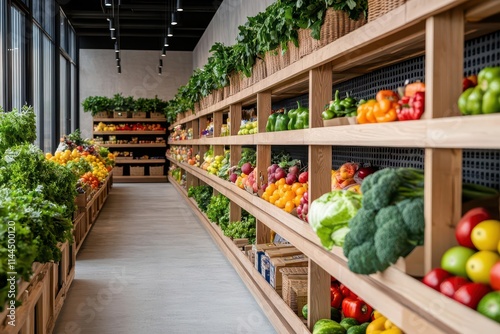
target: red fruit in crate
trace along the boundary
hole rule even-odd
[[[343,298],[344,298],[338,286],[332,284],[330,288],[331,298],[331,307],[337,308],[337,309],[341,307]]]
[[[308,181],[308,172],[306,171],[302,173],[301,173],[298,178],[298,181],[301,183],[307,183]]]
[[[285,172],[282,168],[278,167],[274,173],[274,176],[276,180],[281,180],[279,179],[284,178],[286,177],[286,173]]]
[[[299,174],[300,170],[298,166],[294,165],[295,166],[291,166],[288,170],[288,173],[295,174],[297,176]]]
[[[490,270],[490,283],[491,287],[495,290],[500,290],[500,262],[499,260]]]
[[[297,175],[292,173],[289,173],[286,178],[286,184],[289,185],[293,185],[296,181],[297,183]]]
[[[441,283],[439,287],[439,291],[443,294],[451,298],[453,298],[454,293],[461,287],[471,282],[465,278],[458,276],[453,276],[446,279]]]
[[[237,179],[238,175],[236,173],[232,173],[229,177],[230,182],[235,183]]]
[[[457,290],[453,296],[453,299],[473,309],[476,309],[479,302],[487,293],[491,292],[491,288],[487,285],[480,283],[469,283],[462,286]]]
[[[340,288],[342,295],[343,293],[344,298],[348,297],[357,299],[359,297],[350,290],[343,284],[340,284]]]
[[[458,223],[455,229],[455,233],[456,239],[459,245],[473,249],[476,249],[471,239],[471,232],[473,228],[481,222],[487,220],[492,219],[491,216],[485,208],[481,207],[476,208],[472,209],[465,213]]]
[[[435,268],[428,272],[424,277],[422,281],[423,283],[432,288],[438,291],[439,291],[441,283],[446,279],[453,276],[452,275],[452,274],[441,268]]]
[[[362,167],[358,170],[357,175],[360,179],[364,179],[367,176],[371,174],[375,173],[376,169],[372,167]]]

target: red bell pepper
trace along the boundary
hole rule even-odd
[[[397,110],[398,121],[411,120],[419,120],[424,112],[425,104],[425,92],[416,92],[413,97],[403,96],[398,103],[399,107]]]
[[[343,299],[344,298],[338,286],[334,284],[332,284],[330,288],[331,300],[331,307],[337,308],[337,309],[341,307]]]
[[[355,294],[350,290],[343,284],[340,284],[340,288],[341,292],[344,297],[345,298],[349,297],[354,299],[358,299],[358,296]]]
[[[362,323],[370,321],[373,310],[373,308],[360,299],[355,299],[351,297],[348,297],[343,299],[342,306],[342,310],[344,317],[352,318],[356,319],[360,323]]]

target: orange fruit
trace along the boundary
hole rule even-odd
[[[297,189],[303,186],[302,185],[302,184],[298,182],[296,182],[291,186],[291,190],[295,192],[296,192]]]
[[[283,198],[287,201],[292,201],[295,197],[295,193],[293,191],[289,190],[287,192],[286,190],[285,196]]]
[[[281,198],[275,202],[275,205],[278,206],[278,207],[283,209],[285,207],[286,203],[287,202],[282,199],[284,198]]]
[[[294,203],[292,202],[294,201],[287,201],[285,204],[284,208],[286,212],[291,213],[292,211],[295,207]]]
[[[285,185],[286,183],[286,179],[284,178],[282,178],[276,182],[278,185]]]
[[[270,203],[275,205],[276,204],[275,202],[280,199],[279,195],[276,194],[275,196],[274,194],[269,197],[269,201]]]
[[[302,198],[302,196],[298,195],[293,199],[293,201],[294,205],[298,207],[300,204],[300,202]]]
[[[274,193],[274,192],[277,188],[275,184],[273,183],[272,183],[268,185],[265,191],[266,193],[270,194],[270,195]]]
[[[265,191],[262,195],[262,199],[263,199],[267,201],[269,201],[269,199],[270,195],[266,192]]]

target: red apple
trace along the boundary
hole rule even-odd
[[[298,178],[298,181],[301,183],[307,183],[308,181],[308,172],[306,171],[302,173],[301,173]]]
[[[492,219],[491,216],[485,208],[481,207],[477,207],[468,211],[461,219],[457,225],[455,229],[455,233],[456,239],[459,245],[473,249],[476,249],[471,239],[471,232],[473,228],[481,222],[487,220]]]
[[[491,288],[487,285],[480,283],[469,283],[462,286],[457,290],[453,296],[453,299],[473,309],[476,309],[479,302],[487,293],[491,292]]]
[[[425,275],[422,282],[428,286],[438,291],[439,291],[440,287],[440,284],[446,279],[452,276],[453,275],[443,269],[439,268],[434,268],[436,269],[433,269]]]
[[[453,276],[446,279],[441,283],[439,287],[439,291],[443,294],[451,298],[453,298],[453,296],[458,289],[462,286],[471,282],[465,278],[458,276]]]
[[[298,166],[294,165],[295,166],[291,166],[288,170],[288,173],[291,173],[297,175],[299,174],[300,170]]]
[[[495,290],[500,290],[500,261],[493,265],[493,266],[490,271],[490,283],[491,287]]]

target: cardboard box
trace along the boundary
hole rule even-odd
[[[286,257],[303,254],[297,248],[293,247],[287,247],[285,248],[270,249],[265,251],[265,255],[270,258],[282,257]]]
[[[261,244],[253,245],[253,250],[255,254],[255,267],[260,274],[261,272],[261,264],[262,256],[264,256],[266,251],[270,249],[281,248],[289,247],[293,247],[292,245],[288,244],[281,244],[269,243],[267,244]]]
[[[281,296],[282,288],[282,275],[280,269],[287,267],[304,267],[308,266],[308,258],[303,254],[299,254],[301,255],[297,255],[286,257],[272,258],[270,262],[270,279],[269,281],[271,285]]]

